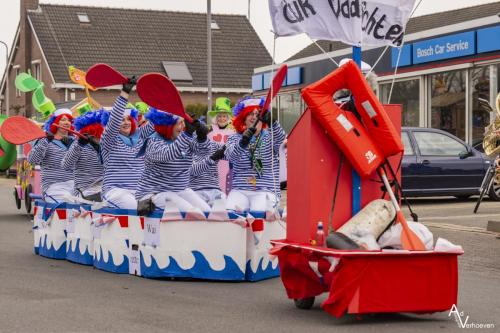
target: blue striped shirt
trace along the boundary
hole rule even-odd
[[[99,156],[96,150],[89,144],[83,146],[79,144],[77,140],[74,141],[62,161],[62,167],[68,171],[73,171],[74,181],[75,184],[73,193],[76,195],[80,194],[78,190],[83,191],[102,180],[104,171],[103,165],[101,164]]]
[[[232,183],[232,189],[256,191],[265,191],[274,193],[279,183],[278,170],[278,163],[275,161],[279,159],[279,148],[286,136],[284,131],[277,121],[273,125],[273,134],[267,130],[263,130],[260,135],[259,144],[256,145],[257,140],[254,136],[249,146],[242,148],[239,144],[243,134],[235,134],[230,137],[226,145],[225,156],[233,166]],[[262,164],[262,171],[260,176],[253,167],[250,148],[253,145],[258,147],[255,150],[255,158],[261,160]],[[272,162],[274,158],[274,166]]]
[[[136,190],[138,182],[144,168],[144,158],[136,156],[142,146],[144,139],[154,132],[154,126],[149,123],[137,129],[133,136],[122,139],[119,133],[121,124],[126,106],[128,102],[123,96],[119,96],[115,102],[108,122],[101,138],[100,145],[104,168],[103,193],[105,194],[114,187],[131,190]],[[130,145],[124,143],[129,141]]]
[[[198,142],[183,131],[174,141],[167,140],[156,134],[149,137],[146,142],[145,159],[145,167],[138,186],[135,198],[140,199],[149,194],[155,194],[168,191],[178,192],[186,189],[189,185],[189,178],[192,161],[193,153],[197,148]]]
[[[42,138],[35,143],[27,158],[28,162],[35,165],[40,165],[41,171],[41,183],[42,191],[44,194],[53,183],[65,182],[73,179],[73,171],[69,171],[62,168],[61,163],[68,149],[63,143],[55,139],[50,143],[46,138]]]
[[[208,140],[208,142],[201,148],[197,150],[193,156],[193,163],[191,169],[189,186],[193,191],[212,189],[216,189],[220,190],[218,171],[218,163],[214,161],[209,157],[217,150],[223,146],[223,144]]]

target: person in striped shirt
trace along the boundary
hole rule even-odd
[[[174,202],[180,211],[188,211],[198,207],[201,211],[208,211],[210,208],[192,189],[188,188],[193,151],[203,145],[193,138],[193,134],[200,125],[196,119],[192,124],[186,122],[181,118],[166,112],[151,108],[145,116],[154,126],[155,131],[145,142],[141,151],[145,159],[145,167],[139,182],[136,197],[140,202],[151,199],[154,205],[159,208],[165,208],[167,200]],[[205,146],[208,141],[205,136]]]
[[[259,114],[264,103],[263,99],[250,96],[239,101],[233,109],[234,116],[233,125],[237,133],[229,138],[225,155],[233,167],[232,188],[227,198],[226,209],[238,212],[246,212],[250,211],[265,214],[266,210],[277,205],[277,193],[279,181],[277,177],[277,163],[279,148],[285,139],[286,135],[279,123],[275,120],[271,125],[271,114],[268,110],[264,117],[260,118]]]
[[[80,132],[83,136],[73,142],[62,161],[62,166],[65,170],[69,171],[73,170],[74,178],[74,185],[73,194],[84,199],[95,201],[101,201],[101,189],[104,170],[100,153],[99,141],[103,132],[104,128],[101,122],[103,114],[108,113],[103,109],[89,112],[75,119],[74,124],[75,129]]]
[[[127,108],[129,94],[136,82],[134,77],[128,83],[124,84],[120,95],[116,100],[109,117],[103,116],[102,121],[105,128],[100,141],[101,153],[103,161],[104,173],[102,192],[103,199],[111,205],[117,208],[137,210],[137,202],[135,198],[135,193],[139,179],[144,168],[144,158],[137,155],[145,140],[154,130],[153,126],[147,123],[137,129],[137,110],[133,109]]]
[[[40,165],[41,171],[41,183],[42,195],[46,201],[56,203],[66,201],[72,194],[74,185],[73,176],[73,172],[62,168],[61,163],[73,140],[68,134],[67,129],[72,129],[72,120],[73,122],[72,112],[68,109],[57,109],[50,117],[44,126],[47,136],[36,141],[27,158],[28,162],[35,165]]]

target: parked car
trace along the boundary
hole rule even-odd
[[[402,185],[403,191],[408,197],[431,196],[454,196],[458,198],[466,198],[472,195],[479,194],[479,189],[486,172],[493,160],[487,158],[484,154],[453,135],[445,131],[431,128],[402,127],[402,139],[405,149],[402,165]],[[500,200],[500,183],[495,183],[489,193],[490,198],[494,200]]]

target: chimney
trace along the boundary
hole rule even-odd
[[[32,54],[31,55],[32,43],[32,33],[30,25],[28,21],[27,10],[34,10],[38,9],[39,5],[39,0],[20,0],[20,44],[21,54],[24,54],[21,61],[21,72],[26,71],[31,68]],[[25,117],[30,117],[33,115],[32,110],[31,93],[24,93]]]

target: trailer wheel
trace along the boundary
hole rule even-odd
[[[32,204],[32,200],[30,196],[30,195],[32,192],[32,185],[30,184],[29,183],[25,190],[25,204],[26,212],[29,214],[31,214]]]
[[[315,300],[315,297],[310,297],[308,298],[298,299],[294,299],[294,303],[296,307],[300,309],[307,310],[311,309],[314,304]]]
[[[14,196],[17,209],[20,209],[21,207],[21,200],[16,189],[14,189]]]

